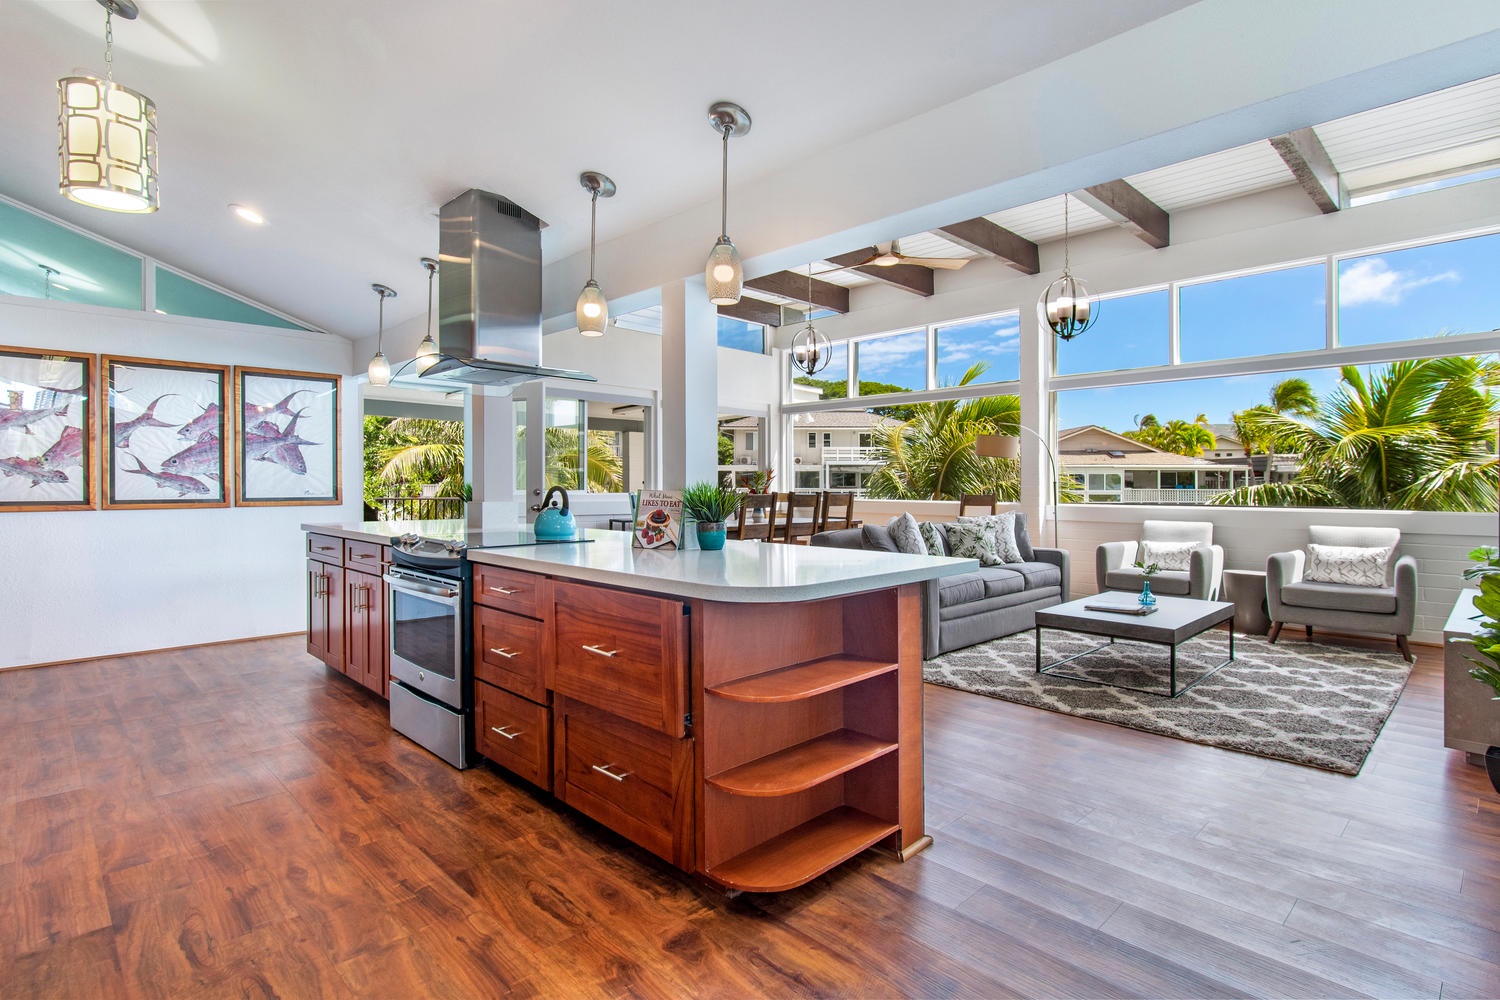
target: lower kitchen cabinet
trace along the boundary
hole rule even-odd
[[[388,697],[389,669],[387,598],[384,583],[378,576],[346,569],[344,573],[345,593],[347,655],[344,670],[348,676],[383,697]]]
[[[388,697],[389,661],[386,587],[381,577],[389,559],[389,547],[367,542],[340,539],[329,535],[311,534],[307,535],[307,652],[381,696]]]
[[[477,681],[475,687],[475,745],[481,755],[543,789],[552,790],[552,712],[550,708],[514,694],[484,681]]]
[[[307,651],[330,667],[341,672],[345,670],[344,574],[341,566],[310,558],[307,562],[307,590],[308,614]]]

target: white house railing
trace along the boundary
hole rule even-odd
[[[1209,503],[1212,499],[1229,491],[1225,489],[1185,488],[1151,489],[1127,489],[1122,490],[1122,502],[1129,503],[1194,505]]]
[[[825,447],[820,452],[821,463],[825,465],[844,464],[873,465],[881,462],[882,449],[871,447]]]

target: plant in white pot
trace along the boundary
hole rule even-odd
[[[682,493],[683,511],[697,521],[698,542],[701,549],[710,551],[723,549],[726,538],[726,521],[737,511],[740,501],[740,494],[731,488],[705,481],[687,486]]]
[[[1479,626],[1472,636],[1471,641],[1477,656],[1467,657],[1477,665],[1469,671],[1471,677],[1490,686],[1494,692],[1494,698],[1500,701],[1500,550],[1487,546],[1472,550],[1468,557],[1478,564],[1465,570],[1463,575],[1466,580],[1478,581],[1479,593],[1473,603],[1479,613],[1475,618]],[[1500,792],[1500,747],[1489,746],[1486,755],[1486,768],[1495,791]]]

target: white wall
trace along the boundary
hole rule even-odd
[[[342,393],[343,505],[175,510],[0,513],[0,668],[299,631],[305,627],[303,522],[360,521],[360,387],[345,380]],[[350,344],[339,337],[20,299],[0,298],[0,338],[6,345],[345,374],[351,368]]]

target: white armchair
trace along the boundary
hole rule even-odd
[[[1133,564],[1140,558],[1141,542],[1166,543],[1194,543],[1186,570],[1160,570],[1150,579],[1153,591],[1160,594],[1211,600],[1218,598],[1224,563],[1223,548],[1212,542],[1213,525],[1208,522],[1192,522],[1148,520],[1143,522],[1140,541],[1123,541],[1100,544],[1096,551],[1096,579],[1100,591],[1110,590],[1140,592],[1143,584],[1143,573]]]
[[[1267,563],[1267,608],[1272,624],[1269,641],[1275,644],[1284,624],[1303,625],[1310,640],[1315,626],[1336,631],[1371,632],[1394,635],[1397,648],[1406,661],[1413,661],[1407,640],[1413,630],[1418,581],[1416,560],[1408,554],[1394,559],[1394,550],[1400,543],[1399,528],[1347,527],[1311,525],[1308,529],[1309,545],[1337,546],[1347,558],[1351,552],[1389,550],[1391,558],[1383,580],[1365,585],[1306,579],[1308,553],[1301,550],[1271,554]]]

